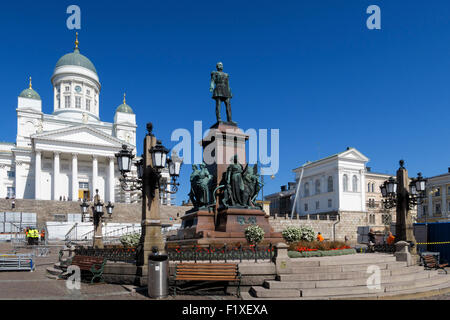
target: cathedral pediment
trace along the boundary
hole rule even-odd
[[[30,137],[36,141],[44,141],[61,143],[74,144],[80,145],[80,144],[103,147],[111,147],[119,150],[123,144],[128,144],[121,140],[105,133],[88,125],[79,125],[66,128],[34,134]]]
[[[348,150],[343,152],[338,155],[339,159],[355,160],[356,161],[368,162],[370,160],[360,152],[357,150],[353,148],[352,148]]]

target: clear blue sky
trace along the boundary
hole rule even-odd
[[[0,9],[0,95],[2,99],[1,140],[15,142],[17,96],[26,87],[29,75],[33,76],[33,86],[43,98],[43,111],[50,114],[53,110],[50,78],[57,60],[63,55],[73,50],[75,31],[66,29],[66,7],[75,3],[82,9],[82,23],[80,33],[80,50],[96,65],[102,85],[100,118],[112,123],[115,109],[122,101],[123,92],[127,91],[127,101],[138,116],[138,148],[140,153],[146,122],[152,121],[157,135],[169,149],[176,144],[170,140],[171,132],[178,127],[193,130],[193,120],[203,120],[206,127],[215,123],[214,103],[209,92],[209,77],[217,61],[223,61],[225,71],[231,74],[233,118],[243,128],[280,128],[280,169],[274,180],[266,179],[265,194],[278,191],[280,185],[293,180],[292,170],[308,160],[312,161],[344,150],[348,146],[354,147],[370,158],[369,166],[378,172],[396,172],[399,159],[404,158],[412,176],[421,170],[426,177],[444,173],[450,165],[450,22],[450,3],[446,1],[402,1],[358,0],[324,1],[130,1],[37,1],[3,2]],[[367,30],[365,9],[373,3],[381,7],[382,30]],[[187,198],[190,167],[184,166],[181,178],[182,187],[177,197],[179,202]]]

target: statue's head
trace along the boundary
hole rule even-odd
[[[222,62],[218,62],[216,65],[216,67],[218,71],[222,71],[223,70],[223,66]]]
[[[238,157],[239,156],[235,155],[231,158],[232,163],[237,164],[238,162]]]
[[[192,168],[193,171],[198,170],[197,166],[198,165],[194,164],[193,163]]]
[[[206,168],[206,164],[204,163],[202,163],[199,165],[201,169],[202,169]]]

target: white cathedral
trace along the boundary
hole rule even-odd
[[[29,88],[22,91],[18,98],[17,113],[17,132],[16,143],[0,143],[0,198],[51,200],[61,200],[78,201],[83,198],[92,199],[97,188],[103,201],[130,202],[130,195],[121,191],[115,155],[124,143],[135,152],[136,140],[136,117],[131,107],[124,101],[116,110],[113,123],[100,121],[99,114],[101,84],[94,64],[86,57],[80,53],[77,36],[74,51],[61,57],[56,64],[51,80],[53,88],[53,114],[42,113],[42,101],[39,95],[32,87],[31,78]]]

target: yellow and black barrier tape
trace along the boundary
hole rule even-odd
[[[447,242],[430,242],[418,243],[415,244],[419,245],[433,245],[446,244],[450,244],[450,241],[445,241]]]

